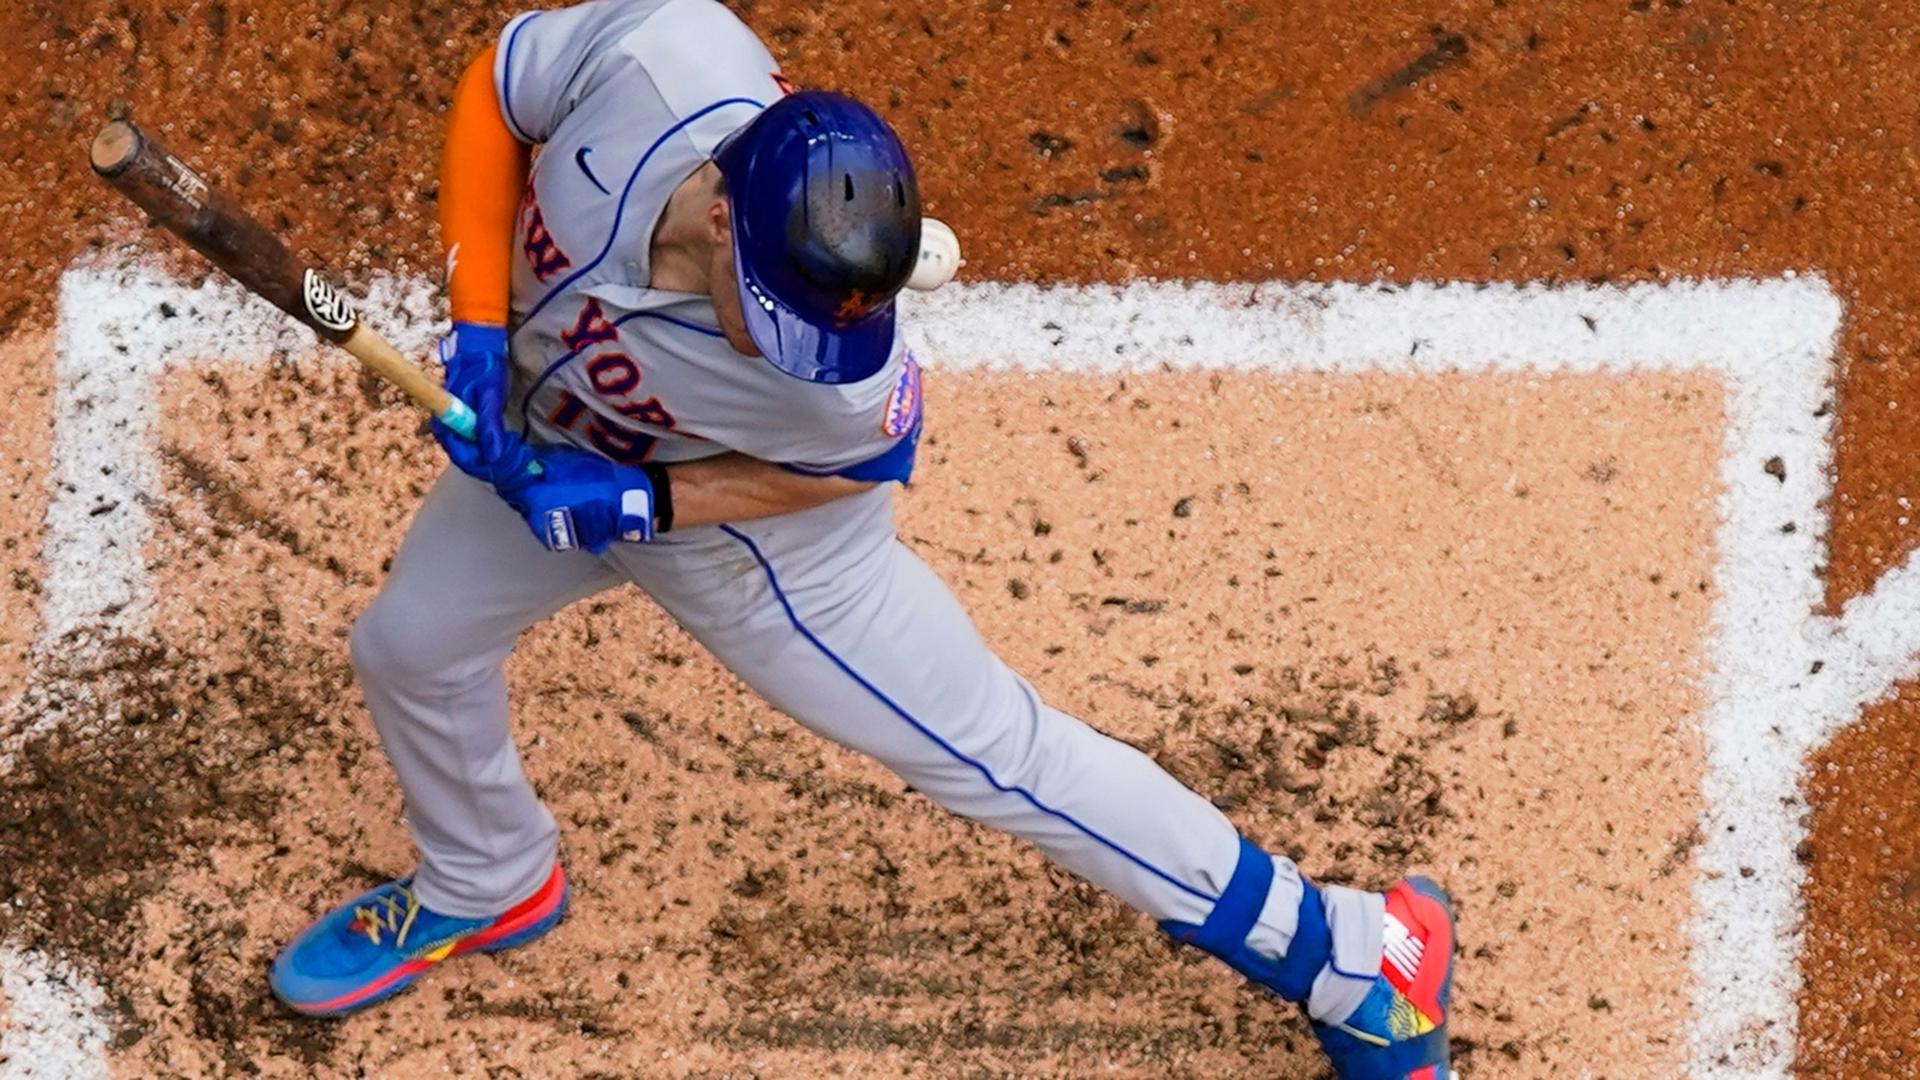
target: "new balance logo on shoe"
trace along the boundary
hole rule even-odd
[[[1383,959],[1395,969],[1402,979],[1410,982],[1418,971],[1425,944],[1413,936],[1408,928],[1392,914],[1388,913],[1384,919]]]

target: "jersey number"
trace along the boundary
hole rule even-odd
[[[548,417],[550,423],[562,430],[573,432],[584,418],[587,422],[586,435],[590,444],[612,460],[624,464],[641,464],[649,459],[658,442],[656,436],[614,425],[605,417],[592,413],[580,399],[570,391],[562,391],[561,398]],[[639,403],[624,403],[614,406],[620,413],[636,421],[662,427],[672,427],[672,419],[655,398]]]

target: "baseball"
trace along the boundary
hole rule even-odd
[[[964,264],[958,239],[951,227],[937,219],[927,216],[922,223],[922,233],[918,263],[907,282],[907,287],[921,291],[933,291],[951,280],[959,267]]]

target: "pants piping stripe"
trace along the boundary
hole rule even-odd
[[[1186,884],[1093,829],[1070,814],[1047,805],[1026,788],[1001,782],[985,764],[959,750],[917,719],[853,668],[815,635],[799,618],[780,583],[772,565],[751,539],[731,526],[721,525],[721,529],[744,545],[760,565],[790,623],[816,650],[889,710],[952,757],[974,769],[997,791],[1017,795],[1038,810],[1058,819],[1154,876],[1185,893],[1210,903],[1217,903],[1218,897]]]

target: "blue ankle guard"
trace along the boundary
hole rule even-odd
[[[1314,982],[1331,958],[1331,936],[1319,890],[1302,878],[1304,889],[1295,933],[1285,956],[1277,960],[1260,955],[1245,944],[1267,900],[1274,874],[1272,857],[1243,837],[1236,869],[1205,922],[1199,926],[1165,920],[1160,927],[1176,940],[1204,949],[1256,983],[1288,1001],[1305,1002]]]

